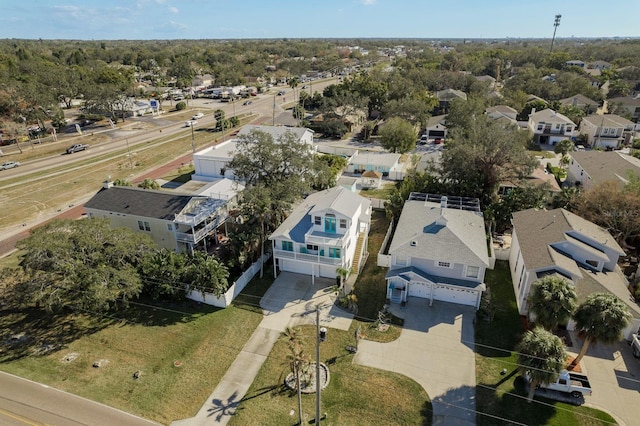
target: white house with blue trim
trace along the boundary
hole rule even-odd
[[[369,200],[343,187],[336,187],[309,195],[272,234],[269,238],[272,242],[275,276],[278,270],[306,274],[315,277],[336,278],[338,268],[358,270],[362,257],[366,251],[371,215],[371,204]]]

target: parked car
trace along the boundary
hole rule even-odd
[[[631,344],[632,350],[634,357],[639,358],[640,358],[640,338],[638,334],[633,334]]]
[[[205,116],[204,115],[204,114],[200,112],[196,114],[192,117],[192,120],[197,120]]]
[[[428,135],[424,134],[420,137],[419,142],[422,146],[423,145],[427,144],[428,140]]]
[[[197,120],[193,119],[191,120],[189,120],[185,121],[185,127],[192,127],[196,125],[197,124]]]
[[[5,170],[21,166],[19,162],[15,162],[11,161],[10,162],[6,162],[4,163],[0,166],[0,170]]]
[[[277,94],[278,96],[282,96],[285,95],[285,91],[284,90],[280,90]]]
[[[252,103],[252,101],[250,100],[248,100],[244,102],[243,105],[251,105]]]
[[[71,154],[76,152],[83,151],[89,148],[89,145],[85,144],[75,144],[67,148],[66,152],[67,154]]]
[[[442,144],[442,140],[443,142],[442,138],[437,138],[435,139],[434,140],[434,144]]]
[[[570,373],[566,370],[562,370],[559,374],[556,382],[547,384],[541,384],[540,388],[558,391],[559,392],[567,393],[574,397],[579,397],[583,395],[592,395],[592,390],[589,382],[587,376],[575,373]],[[530,376],[525,372],[525,378],[530,384]]]

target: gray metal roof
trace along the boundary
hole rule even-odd
[[[405,203],[389,249],[389,253],[421,258],[446,261],[468,265],[481,266],[488,266],[488,253],[483,215],[478,212],[449,208],[441,209],[440,203],[425,201],[409,200]]]
[[[475,289],[479,288],[484,290],[486,285],[473,281],[453,278],[437,276],[429,274],[413,266],[394,269],[390,269],[385,276],[385,279],[399,277],[408,282],[412,279],[406,275],[409,273],[413,273],[425,279],[434,283],[440,283]]]
[[[568,117],[551,109],[548,108],[543,110],[536,112],[530,115],[530,119],[536,123],[545,122],[543,123],[571,124],[576,125]]]
[[[615,114],[606,114],[602,115],[595,114],[584,117],[582,120],[590,123],[595,126],[599,127],[610,128],[625,128],[633,129],[635,123],[623,117],[619,116]]]
[[[294,127],[274,126],[257,125],[247,124],[239,131],[237,135],[240,136],[249,134],[251,131],[256,130],[269,134],[274,138],[274,141],[276,141],[283,135],[288,132],[295,134],[299,139],[303,137],[306,132],[314,132],[311,130],[306,128]]]

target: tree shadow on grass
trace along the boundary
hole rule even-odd
[[[42,310],[32,308],[30,309],[0,309],[0,363],[9,362],[28,356],[45,355],[50,352],[64,347],[82,336],[95,333],[119,321],[106,317],[93,317],[89,320],[73,312],[69,311],[58,313],[48,313]]]

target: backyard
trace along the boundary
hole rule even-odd
[[[518,370],[517,355],[513,349],[519,341],[524,331],[520,317],[518,313],[508,265],[505,261],[498,261],[494,270],[487,270],[485,281],[491,293],[492,307],[485,312],[491,314],[486,317],[494,316],[492,320],[488,320],[479,315],[476,324],[476,396],[477,422],[478,426],[503,424],[552,425],[605,425],[616,424],[612,417],[601,411],[583,406],[575,406],[551,400],[536,397],[532,403],[527,403],[522,379]]]

